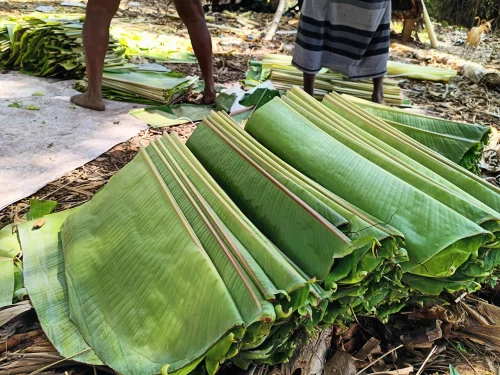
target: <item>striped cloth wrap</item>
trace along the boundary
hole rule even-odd
[[[381,77],[386,74],[390,42],[391,0],[305,0],[301,11],[301,15],[292,64],[305,73],[315,74],[319,72],[321,68],[328,68],[355,80]]]

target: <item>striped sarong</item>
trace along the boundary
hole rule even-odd
[[[292,64],[303,72],[314,74],[324,67],[343,74],[354,80],[359,79],[375,78],[385,75],[389,56],[390,38],[391,0],[305,0],[301,11],[301,15]]]

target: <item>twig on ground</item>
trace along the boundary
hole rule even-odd
[[[392,349],[385,354],[378,358],[362,369],[355,374],[356,375],[360,375],[366,370],[371,367],[379,361],[387,356],[392,353],[403,347],[403,344],[402,344],[397,347]]]
[[[420,375],[423,371],[425,367],[425,366],[432,356],[437,350],[437,346],[434,346],[432,350],[431,350],[429,354],[421,366],[416,375]]]

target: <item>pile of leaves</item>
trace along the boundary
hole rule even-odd
[[[224,112],[210,114],[188,140],[187,147],[174,135],[157,138],[120,172],[89,202],[80,207],[19,225],[18,234],[24,257],[25,284],[46,334],[62,356],[95,365],[106,364],[123,374],[186,373],[202,368],[212,375],[225,360],[243,368],[252,365],[288,362],[306,331],[313,332],[333,324],[347,324],[360,317],[375,317],[383,321],[409,303],[419,303],[444,291],[477,290],[480,282],[497,281],[493,273],[500,263],[498,237],[500,230],[500,190],[365,110],[348,98],[330,93],[319,103],[296,87],[284,97],[271,100],[252,115],[243,130]]]
[[[137,32],[126,30],[121,27],[119,28],[113,28],[110,30],[112,37],[116,39],[122,46],[126,48],[125,55],[128,58],[136,57],[150,59],[160,62],[169,63],[196,63],[196,59],[190,41],[184,38],[177,37],[170,35],[162,35],[145,32]]]
[[[17,19],[0,24],[0,68],[19,70],[27,74],[32,74],[44,77],[73,78],[83,78],[85,71],[85,60],[82,42],[82,34],[84,17],[77,15],[52,16],[24,16]],[[125,49],[111,38],[105,59],[105,67],[118,66],[125,64],[124,54]]]

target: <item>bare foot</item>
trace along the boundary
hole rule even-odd
[[[76,105],[85,108],[98,111],[103,111],[105,110],[105,106],[103,101],[102,98],[94,99],[96,98],[91,98],[87,91],[86,93],[81,94],[71,97],[71,102]]]
[[[372,102],[380,104],[384,104],[384,97],[382,93],[373,93],[372,96]]]
[[[215,100],[216,96],[216,92],[215,88],[211,88],[206,86],[204,90],[203,98],[202,103],[205,104],[213,104]]]

